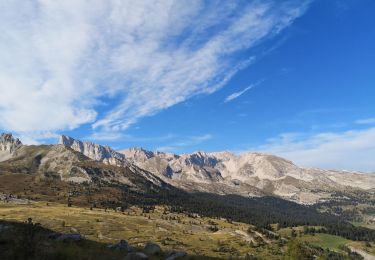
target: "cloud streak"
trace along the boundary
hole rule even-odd
[[[242,95],[249,90],[260,84],[260,83],[264,81],[260,81],[260,82],[253,84],[252,84],[249,86],[240,91],[236,92],[235,92],[231,94],[225,98],[224,103],[227,103],[234,100],[235,99],[236,99]]]
[[[375,118],[367,118],[363,119],[360,119],[354,122],[357,124],[364,125],[368,125],[375,124]]]
[[[84,124],[92,124],[94,131],[108,133],[122,131],[143,117],[152,115],[196,95],[211,93],[222,87],[238,71],[249,65],[255,57],[241,58],[240,54],[281,31],[306,11],[309,1],[229,1],[158,1],[82,1],[76,0],[58,1],[40,0],[36,1],[6,1],[1,3],[0,34],[0,128],[24,134],[39,131],[56,131],[76,128]]]
[[[241,91],[230,94],[232,95],[227,96],[225,100],[223,101],[226,103],[227,103],[234,100],[235,99],[239,97],[249,90],[253,88],[253,85],[247,87]]]
[[[177,152],[182,148],[191,147],[202,143],[212,139],[214,137],[210,134],[203,134],[205,135],[193,136],[187,137],[182,140],[171,143],[170,145],[159,147],[156,149],[157,151],[170,152]]]
[[[296,133],[292,133],[282,134],[274,138],[268,140],[266,144],[253,148],[256,150],[274,154],[287,158],[302,166],[313,167],[317,167],[329,169],[351,170],[356,171],[375,172],[375,161],[373,157],[375,153],[375,128],[368,128],[361,130],[353,130],[336,133],[326,132],[328,133],[320,133],[313,135],[308,135]]]

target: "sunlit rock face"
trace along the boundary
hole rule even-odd
[[[106,164],[121,166],[126,164],[126,159],[124,155],[115,151],[109,147],[96,144],[90,142],[86,142],[80,141],[64,135],[59,137],[59,144],[69,147],[76,151],[77,151],[94,160],[102,162]]]
[[[12,157],[12,156],[22,145],[21,141],[20,140],[13,137],[12,134],[8,133],[4,133],[0,135],[0,161],[3,161],[8,159]]]

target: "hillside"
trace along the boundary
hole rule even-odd
[[[21,258],[26,256],[31,259],[137,259],[135,258],[123,258],[131,252],[141,252],[151,259],[165,259],[179,251],[182,257],[170,259],[227,259],[232,256],[241,259],[298,259],[302,257],[306,259],[313,259],[317,257],[324,259],[363,259],[358,255],[347,249],[350,247],[357,251],[375,253],[367,248],[365,242],[356,242],[327,234],[304,232],[304,227],[281,229],[276,228],[271,231],[260,229],[253,225],[216,218],[211,218],[195,215],[171,212],[169,207],[157,206],[147,211],[141,208],[132,206],[122,212],[111,209],[93,209],[78,207],[70,207],[56,203],[36,202],[25,204],[4,203],[0,202],[0,240],[2,247],[0,258],[7,259],[15,256]],[[154,253],[150,253],[145,246],[150,243],[160,249]],[[66,242],[58,238],[65,235]],[[28,224],[20,224],[28,219]],[[371,246],[375,245],[372,241]]]

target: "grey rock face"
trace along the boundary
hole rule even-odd
[[[128,164],[124,155],[115,151],[109,147],[96,144],[89,142],[83,142],[64,135],[62,135],[59,140],[59,144],[69,147],[76,151],[80,152],[86,156],[94,160],[100,161],[107,164],[120,166]]]
[[[17,138],[17,139],[12,136],[12,134],[8,133],[2,133],[0,136],[0,161],[3,161],[8,159],[12,157],[12,156],[22,145],[21,141]]]

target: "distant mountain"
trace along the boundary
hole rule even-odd
[[[256,196],[264,194],[277,196],[302,203],[314,203],[320,200],[330,199],[335,192],[356,189],[370,190],[375,188],[375,175],[341,171],[302,168],[295,165],[290,161],[276,156],[258,153],[245,153],[236,155],[229,152],[207,153],[201,152],[179,155],[157,152],[151,152],[136,148],[122,151],[127,160],[142,168],[155,174],[170,184],[189,190],[197,190],[224,194],[233,193],[241,195]]]
[[[276,196],[301,203],[312,203],[332,199],[337,193],[350,192],[357,189],[367,191],[375,188],[375,175],[352,172],[302,168],[295,165],[290,161],[276,156],[258,153],[245,153],[238,155],[228,152],[207,153],[201,152],[179,155],[168,153],[147,151],[141,148],[132,148],[118,152],[106,146],[102,146],[89,142],[82,142],[66,136],[61,136],[60,143],[77,151],[92,159],[111,165],[133,167],[149,172],[169,184],[187,191],[196,191],[220,194],[234,194],[253,197],[268,195]]]
[[[110,185],[115,184],[125,185],[133,190],[141,192],[151,188],[156,190],[167,186],[167,184],[160,179],[149,172],[139,168],[135,165],[127,165],[124,159],[124,155],[119,154],[109,148],[96,145],[91,146],[89,143],[83,143],[69,138],[61,139],[65,145],[60,144],[56,145],[24,145],[10,134],[4,134],[0,136],[0,153],[2,156],[0,159],[0,174],[14,174],[18,173],[30,175],[40,180],[57,180],[75,184],[96,182]],[[118,162],[118,166],[109,166],[117,164]]]

